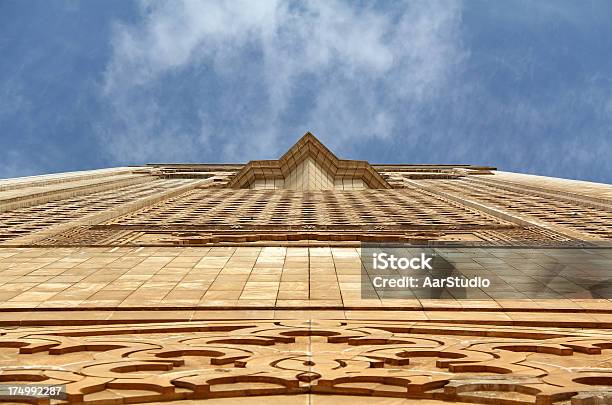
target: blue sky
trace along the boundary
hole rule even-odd
[[[341,158],[365,159],[375,163],[465,163],[493,165],[505,170],[612,183],[612,1],[438,1],[382,2],[325,0],[309,2],[244,1],[220,2],[173,1],[169,2],[0,0],[0,178],[153,162],[235,162],[278,157],[306,131],[311,130]]]

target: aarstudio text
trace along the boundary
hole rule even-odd
[[[454,276],[450,276],[444,278],[426,277],[422,279],[414,277],[400,277],[376,276],[372,278],[372,283],[375,288],[488,288],[491,284],[489,279],[480,277],[467,278]]]

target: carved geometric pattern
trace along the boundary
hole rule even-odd
[[[554,224],[560,225],[604,239],[612,239],[612,209],[596,208],[575,202],[571,202],[560,196],[556,198],[535,195],[498,187],[490,180],[483,182],[460,179],[458,180],[423,180],[418,182],[434,190],[439,189],[459,196],[464,198],[481,202],[501,208],[507,211],[531,217]]]
[[[67,384],[67,401],[87,404],[102,403],[140,403],[184,399],[307,394],[370,396],[439,400],[489,404],[552,404],[572,400],[572,404],[590,404],[609,403],[612,393],[612,336],[608,331],[448,324],[381,321],[297,321],[276,321],[201,322],[83,327],[21,328],[4,331],[0,341],[0,381],[15,383]],[[44,401],[31,398],[32,403]]]
[[[441,229],[445,226],[458,227],[465,225],[469,227],[509,225],[516,225],[472,208],[431,195],[413,187],[396,190],[315,191],[301,192],[290,190],[256,190],[242,189],[238,190],[226,189],[191,190],[181,195],[106,222],[106,224],[131,225],[229,225],[233,224],[250,225],[289,225],[322,224],[336,225],[375,224],[401,225]]]
[[[486,230],[478,231],[477,235],[491,244],[510,244],[517,246],[523,243],[529,244],[556,245],[566,245],[571,246],[584,245],[584,242],[567,238],[566,236],[558,234],[552,231],[534,226],[535,227],[517,227],[492,230]]]
[[[39,246],[103,246],[124,244],[131,239],[130,236],[135,232],[127,230],[120,230],[109,228],[105,228],[86,226],[77,226],[68,230],[51,236],[36,242],[32,245]]]
[[[386,242],[420,244],[435,240],[441,245],[446,242],[472,246],[589,246],[584,242],[571,239],[547,230],[535,227],[513,227],[491,230],[480,230],[469,233],[462,231],[449,232],[433,231],[403,231],[393,227],[377,226],[370,229],[345,229],[340,232],[314,226],[304,226],[298,229],[288,231],[285,226],[269,226],[264,229],[257,229],[252,227],[237,225],[215,229],[203,229],[191,228],[182,230],[178,227],[171,229],[167,226],[148,226],[135,230],[130,227],[106,225],[80,226],[38,241],[33,244],[39,246],[135,246],[148,245],[165,246],[236,245],[260,243],[271,243],[282,246],[300,245],[307,241],[312,245],[318,242],[322,245],[334,244],[353,245],[363,242]]]
[[[20,208],[6,212],[0,213],[0,242],[49,228],[56,225],[78,220],[86,216],[107,210],[139,199],[157,194],[188,183],[194,180],[155,180],[142,184],[130,185],[111,190],[97,192],[49,202],[33,206]]]

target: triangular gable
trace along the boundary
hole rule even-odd
[[[231,181],[229,186],[233,188],[280,188],[310,190],[368,188],[390,188],[390,186],[370,164],[366,161],[339,159],[311,133],[309,131],[278,160],[255,160],[250,162],[241,169]]]

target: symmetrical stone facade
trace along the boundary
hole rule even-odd
[[[330,403],[433,404],[448,402],[495,404],[612,404],[612,306],[608,296],[599,296],[587,287],[594,283],[606,290],[612,258],[612,186],[503,172],[491,167],[467,165],[382,165],[339,159],[309,132],[278,160],[255,160],[245,164],[162,164],[0,180],[0,384],[66,384],[67,397],[49,401],[93,404],[149,403],[176,401],[183,403]],[[363,265],[359,249],[365,241],[434,247],[465,274],[494,274],[497,294],[477,289],[462,299],[451,295],[430,299],[414,296],[395,299],[364,297],[361,290]],[[49,403],[48,398],[0,397],[7,402]],[[577,275],[571,284],[558,282]],[[528,292],[544,293],[537,299]]]

